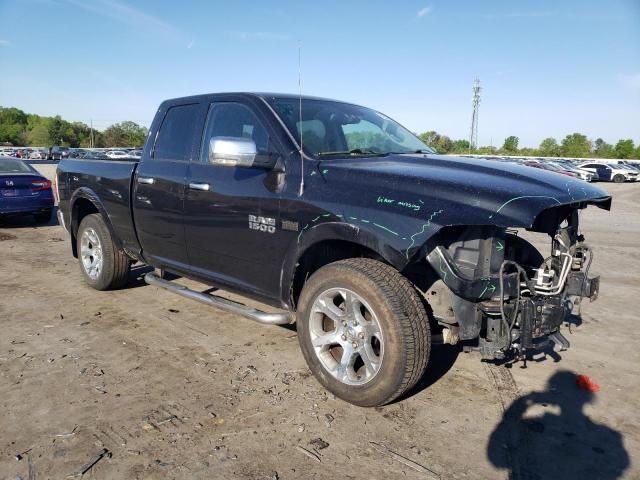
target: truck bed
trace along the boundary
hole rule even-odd
[[[58,175],[59,208],[65,225],[73,233],[73,229],[78,227],[70,224],[70,215],[69,204],[79,195],[84,197],[91,201],[106,213],[114,238],[118,240],[124,248],[131,252],[137,252],[139,248],[135,232],[131,207],[131,188],[133,175],[138,165],[138,160],[64,159],[59,164],[57,169]],[[70,198],[73,191],[74,199]]]

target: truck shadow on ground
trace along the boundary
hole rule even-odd
[[[153,267],[143,264],[137,264],[132,266],[129,272],[129,277],[126,285],[121,289],[132,289],[145,286],[147,285],[143,277],[148,273],[154,271]]]
[[[545,480],[549,479],[578,480],[588,479],[611,480],[621,478],[630,463],[629,455],[624,447],[621,433],[605,425],[594,422],[583,411],[586,405],[594,401],[594,394],[576,387],[576,374],[566,371],[559,371],[551,377],[545,391],[531,393],[517,398],[506,410],[500,423],[493,432],[487,445],[487,455],[492,464],[498,468],[508,470],[510,480]]]

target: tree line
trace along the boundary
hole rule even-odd
[[[83,122],[68,122],[59,116],[48,117],[25,113],[21,109],[0,107],[0,144],[9,144],[17,146],[27,146],[46,147],[56,145],[71,147],[114,147],[136,147],[144,144],[149,129],[131,121],[125,121],[113,124],[103,131],[92,129]],[[621,139],[614,146],[599,138],[594,141],[589,140],[585,135],[578,133],[567,135],[560,143],[553,137],[545,138],[537,148],[519,148],[519,138],[511,135],[505,139],[501,148],[487,146],[471,149],[467,139],[454,140],[435,131],[427,131],[418,136],[426,144],[441,153],[493,155],[510,155],[560,157],[585,157],[635,159],[640,159],[640,144],[636,146],[632,139]]]
[[[92,129],[86,124],[82,122],[68,122],[59,116],[49,117],[26,113],[16,108],[6,108],[0,107],[0,145],[47,147],[55,145],[70,147],[136,147],[144,145],[148,129],[131,121],[125,121],[113,124],[103,131]]]
[[[545,138],[537,148],[519,148],[519,138],[515,136],[510,136],[505,139],[501,148],[490,146],[485,146],[470,150],[469,140],[452,140],[448,136],[439,134],[435,131],[428,131],[419,135],[420,139],[426,144],[441,153],[447,153],[491,155],[512,155],[554,157],[583,157],[634,159],[640,159],[640,144],[636,146],[632,139],[621,139],[614,145],[607,143],[601,137],[592,142],[587,136],[580,133],[574,133],[566,136],[560,143],[553,137]]]

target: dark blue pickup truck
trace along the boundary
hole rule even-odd
[[[357,405],[371,406],[389,403],[412,387],[425,372],[432,342],[457,343],[491,357],[520,359],[546,342],[569,347],[559,329],[571,307],[584,297],[595,299],[600,279],[587,277],[592,255],[578,227],[578,212],[589,205],[610,209],[610,195],[587,183],[555,173],[513,164],[437,155],[409,131],[382,113],[359,106],[325,99],[270,94],[230,93],[195,96],[164,101],[155,115],[141,160],[63,159],[58,168],[59,221],[70,232],[72,251],[88,284],[103,291],[125,285],[131,263],[142,262],[157,269],[146,276],[147,282],[263,323],[296,323],[301,349],[317,380],[338,396]],[[164,271],[246,296],[280,310],[265,312],[169,281]],[[549,249],[544,255],[516,233],[520,228],[548,235]]]

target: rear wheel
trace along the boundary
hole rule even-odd
[[[378,406],[391,402],[415,385],[425,371],[430,351],[431,335],[426,311],[413,285],[393,268],[376,260],[360,258],[336,262],[319,269],[307,282],[302,292],[298,307],[298,337],[303,354],[311,370],[320,383],[337,396],[351,403],[362,406]]]
[[[625,178],[622,174],[617,174],[613,177],[613,181],[616,183],[624,183],[626,179]]]
[[[77,233],[77,248],[80,267],[86,282],[92,287],[98,290],[116,289],[126,285],[131,261],[127,255],[116,246],[107,227],[99,214],[91,214],[83,218]]]
[[[34,218],[37,223],[46,223],[50,221],[52,213],[52,210],[49,209],[42,212],[37,213],[33,214]]]

